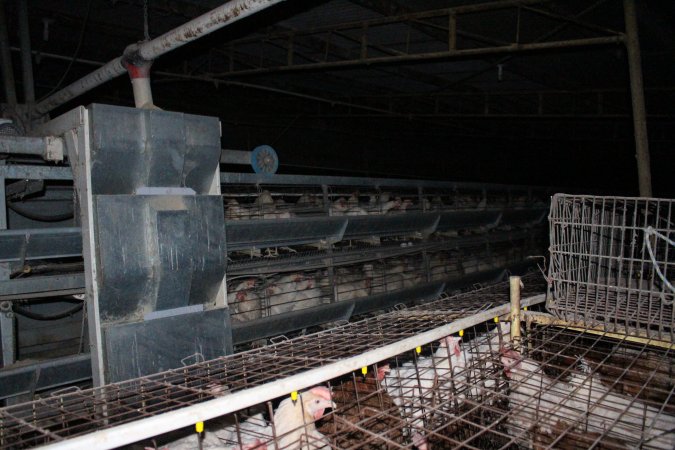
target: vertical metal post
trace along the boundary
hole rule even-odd
[[[641,57],[635,6],[635,0],[623,0],[626,36],[624,40],[627,51],[631,90],[634,132],[636,147],[637,166],[638,170],[639,192],[641,197],[652,197],[650,158],[648,141],[641,61]]]
[[[9,44],[8,29],[5,14],[5,7],[4,2],[0,2],[0,70],[2,73],[2,82],[4,86],[5,99],[8,104],[12,106],[16,105],[17,101],[11,57]]]
[[[368,27],[364,25],[361,38],[361,59],[366,59],[368,54],[368,41],[367,39]]]
[[[456,50],[457,22],[457,18],[455,14],[451,13],[448,17],[448,50],[453,51],[451,50]]]
[[[288,42],[287,55],[287,65],[292,67],[293,63],[294,51],[294,36],[290,34]]]
[[[15,320],[11,309],[2,308],[0,311],[0,332],[1,362],[0,367],[4,367],[12,364],[16,361],[15,348]],[[8,229],[5,190],[5,178],[0,176],[0,230]],[[0,283],[10,279],[10,270],[9,263],[0,263]],[[4,165],[5,161],[0,161],[0,165]],[[10,306],[10,302],[2,306]]]
[[[520,304],[521,297],[520,293],[521,285],[521,278],[518,276],[509,276],[510,290],[510,316],[511,324],[510,331],[511,339],[514,344],[514,349],[518,350],[520,343],[521,334],[520,319]]]
[[[334,258],[332,248],[333,243],[327,240],[327,254],[329,263],[327,267],[327,274],[331,288],[331,303],[336,303],[339,299],[334,266]],[[329,216],[331,213],[330,207],[331,205],[331,201],[328,192],[328,185],[322,185],[322,194],[324,209]]]
[[[19,35],[21,52],[22,74],[24,101],[27,105],[32,105],[35,101],[34,80],[33,76],[32,61],[30,37],[28,19],[28,13],[27,0],[18,0],[17,4],[18,12]]]

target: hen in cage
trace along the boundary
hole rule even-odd
[[[638,445],[646,448],[675,449],[675,416],[664,414],[662,408],[656,408],[629,396],[616,394],[594,374],[585,374],[573,371],[568,382],[546,376],[540,364],[509,349],[502,357],[505,373],[510,380],[511,391],[509,395],[509,400],[513,413],[507,421],[514,435],[524,432],[532,443],[536,440],[542,441],[542,435],[550,435],[558,431],[561,437],[551,440],[551,445],[568,433],[585,431],[597,436],[597,441],[603,436],[599,433],[607,433],[610,440],[618,442],[619,439],[636,440]]]
[[[390,369],[388,364],[377,365],[373,370],[365,369],[366,373],[353,373],[332,382],[332,397],[337,407],[318,430],[331,437],[336,448],[349,448],[357,444],[361,448],[369,449],[382,448],[399,448],[405,441],[400,425],[399,418],[396,414],[398,408],[392,399],[383,387],[384,378]]]
[[[268,422],[260,412],[241,421],[244,415],[238,414],[224,419],[229,419],[229,424],[212,423],[201,435],[189,435],[161,446],[159,450],[185,450],[197,448],[229,450],[265,450],[270,447],[282,450],[327,450],[331,448],[327,439],[316,427],[315,422],[323,417],[327,409],[336,408],[330,389],[323,386],[317,386],[301,392],[296,396],[284,398],[274,412],[272,420]]]

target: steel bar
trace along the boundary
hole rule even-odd
[[[376,188],[383,187],[414,187],[437,188],[455,190],[487,189],[489,191],[504,191],[526,189],[527,185],[509,185],[490,183],[452,182],[429,180],[422,180],[387,178],[352,177],[342,176],[328,176],[268,174],[238,173],[225,172],[221,174],[221,184],[252,184],[287,185],[291,184],[320,186],[325,184],[331,186],[371,186]],[[541,186],[537,187],[531,186],[535,189],[540,189],[545,192],[554,192],[562,187],[547,187]]]
[[[514,348],[518,351],[521,335],[520,322],[521,296],[520,291],[521,279],[518,275],[509,277],[510,291],[510,332],[511,338],[514,342]]]
[[[32,58],[30,36],[28,20],[28,11],[27,0],[17,0],[17,7],[19,30],[19,36],[21,51],[22,74],[24,97],[24,102],[31,106],[35,101],[34,79],[33,77]]]
[[[286,39],[292,35],[296,37],[306,34],[314,34],[329,33],[344,30],[361,29],[365,26],[371,28],[384,25],[395,24],[423,19],[439,17],[445,17],[449,15],[475,14],[513,8],[523,5],[534,5],[548,2],[551,0],[505,0],[501,1],[497,1],[478,3],[473,3],[447,8],[433,10],[413,12],[395,15],[384,15],[381,17],[365,20],[347,22],[322,26],[313,27],[307,30],[292,30],[274,33],[265,33],[265,40],[278,39]],[[232,41],[232,44],[239,44],[256,42],[260,41],[260,38],[251,38],[247,37]]]
[[[249,165],[251,164],[251,152],[242,150],[223,149],[220,160],[221,163],[226,164]]]
[[[4,136],[0,136],[0,154],[29,155],[43,156],[46,152],[47,146],[47,139],[42,137],[15,136],[8,135]]]
[[[9,47],[8,27],[6,17],[5,2],[0,2],[0,69],[2,73],[2,78],[5,96],[5,100],[11,107],[17,104],[16,88],[15,86],[13,69]]]
[[[148,42],[143,43],[132,48],[133,52],[141,58],[147,61],[151,61],[164,54],[237,21],[283,1],[284,0],[232,0]],[[90,74],[76,81],[65,88],[37,104],[35,110],[38,115],[42,115],[74,98],[126,72],[122,64],[123,57],[118,57]]]
[[[4,307],[0,309],[0,363],[4,366],[12,365],[15,361],[17,348],[16,343],[16,320],[11,308],[7,309],[7,304],[3,299],[0,304]],[[11,271],[8,264],[4,263],[0,265],[0,283],[5,283],[9,280]]]
[[[542,325],[552,325],[586,333],[599,335],[618,340],[637,343],[666,349],[675,350],[675,343],[659,340],[654,338],[648,337],[647,333],[640,333],[636,336],[628,335],[624,332],[612,332],[607,330],[602,326],[590,327],[586,324],[582,322],[572,322],[559,319],[549,314],[529,311],[521,311],[521,319],[530,323],[534,323]]]
[[[13,165],[0,165],[0,177],[10,180],[35,179],[44,180],[71,180],[73,179],[71,167],[62,167],[31,165]]]
[[[69,292],[74,293],[81,293],[85,287],[84,274],[78,273],[79,274],[59,275],[55,275],[39,277],[34,277],[22,278],[4,281],[0,281],[0,298],[5,299],[19,299],[38,296],[54,295],[58,295],[59,291],[63,295]]]
[[[483,48],[452,50],[414,54],[372,57],[338,61],[298,64],[291,66],[279,66],[240,70],[232,72],[227,72],[217,75],[223,77],[265,74],[306,70],[324,70],[339,69],[363,66],[394,64],[401,63],[424,62],[457,59],[463,59],[475,57],[525,52],[593,46],[618,44],[623,42],[623,36],[611,36],[609,37],[587,38],[548,42],[520,44],[516,43],[502,46]]]
[[[635,0],[623,0],[626,31],[625,43],[627,50],[633,114],[634,135],[636,147],[637,166],[638,170],[639,192],[641,197],[652,197],[652,191],[651,174],[646,112],[645,105],[640,46],[635,4]]]

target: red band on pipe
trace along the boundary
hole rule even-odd
[[[150,69],[152,64],[149,62],[138,66],[133,64],[129,62],[125,62],[124,65],[128,72],[131,79],[144,78],[149,78],[150,74]]]

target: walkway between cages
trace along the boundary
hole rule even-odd
[[[424,345],[509,312],[508,282],[453,296],[443,296],[435,301],[273,344],[265,347],[103,387],[70,392],[0,409],[0,448],[23,448],[49,444],[54,448],[114,448],[226,414],[309,387]],[[524,278],[523,307],[544,302],[545,285],[540,274],[533,274]],[[214,398],[214,386],[224,387],[226,392]]]

